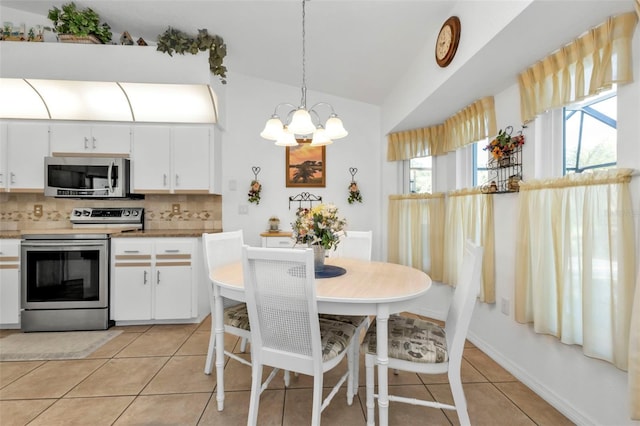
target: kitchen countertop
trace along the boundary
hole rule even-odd
[[[223,231],[220,229],[189,229],[185,230],[171,229],[139,230],[134,230],[107,228],[85,228],[81,229],[65,228],[60,228],[56,229],[36,229],[14,230],[6,230],[0,231],[0,239],[20,239],[25,235],[44,235],[67,234],[110,234],[113,238],[117,238],[125,237],[129,238],[136,237],[171,237],[178,238],[201,237],[203,233],[218,233]]]

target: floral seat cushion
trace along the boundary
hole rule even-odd
[[[441,326],[425,320],[397,315],[390,315],[388,322],[388,347],[389,357],[406,361],[428,363],[442,363],[448,361],[448,354],[445,331]],[[368,331],[362,344],[362,348],[366,353],[375,355],[377,346],[376,327],[375,322]]]
[[[344,322],[332,320],[331,319],[319,318],[320,328],[321,342],[323,350],[323,361],[327,361],[339,355],[346,349],[355,333],[356,329],[353,325]]]
[[[249,318],[246,303],[241,303],[224,309],[224,324],[229,326],[250,331]]]

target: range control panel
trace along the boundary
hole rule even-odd
[[[135,207],[115,208],[100,208],[82,207],[72,209],[70,220],[74,224],[144,224],[144,208]]]

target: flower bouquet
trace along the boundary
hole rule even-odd
[[[331,204],[319,204],[311,209],[299,208],[296,214],[296,221],[292,223],[293,235],[297,244],[319,245],[326,249],[335,248],[339,242],[340,237],[346,224],[346,220],[338,216],[338,210],[336,206]]]
[[[502,159],[509,157],[514,150],[525,143],[524,135],[520,133],[515,136],[511,137],[512,127],[508,126],[504,131],[500,128],[498,135],[486,146],[482,149],[490,151],[493,158],[501,162],[502,166]]]

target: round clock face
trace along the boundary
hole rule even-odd
[[[435,58],[439,66],[444,67],[450,63],[455,55],[457,49],[460,36],[460,23],[459,18],[452,16],[444,23],[438,35],[435,50]]]

